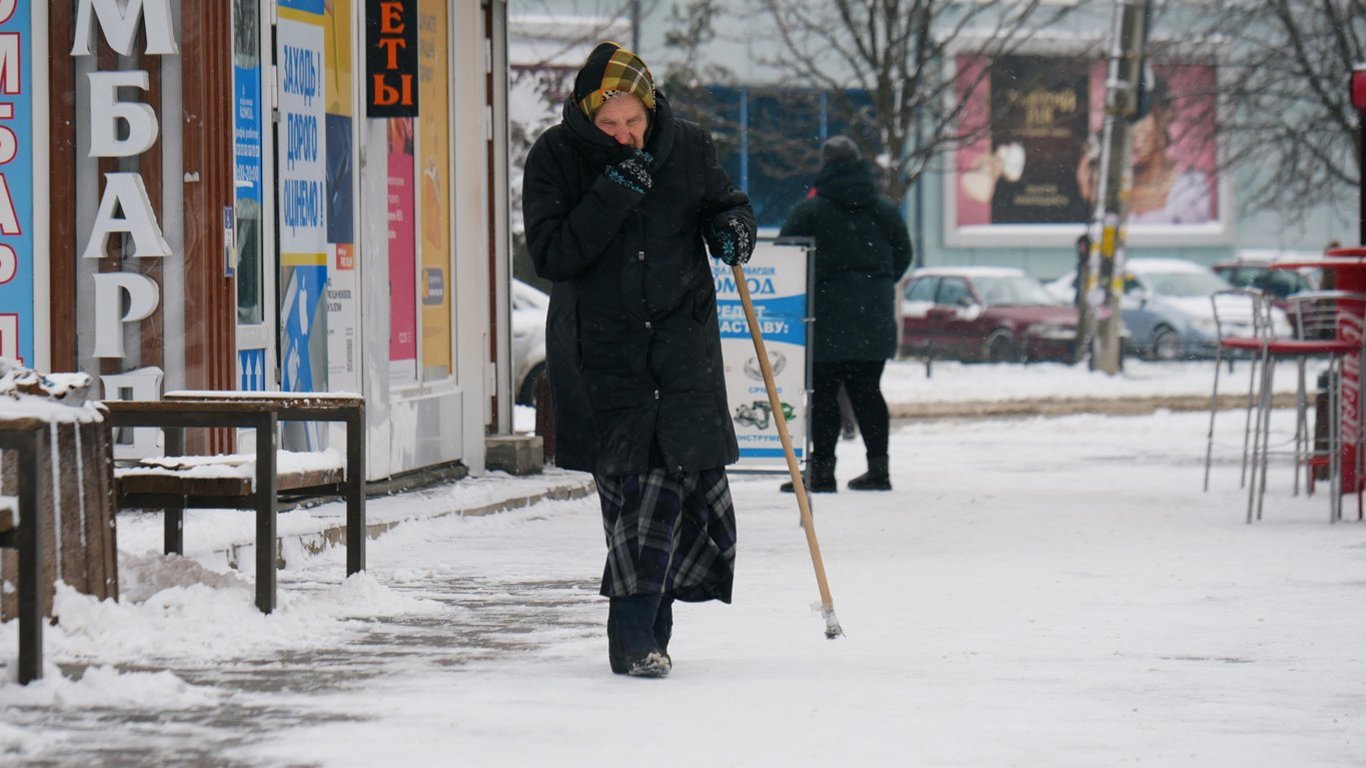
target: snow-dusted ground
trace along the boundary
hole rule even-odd
[[[844,638],[825,640],[812,567],[792,496],[776,493],[777,477],[734,476],[740,543],[735,603],[679,606],[673,644],[674,674],[664,681],[617,678],[606,668],[605,601],[595,595],[604,552],[595,496],[487,516],[423,519],[462,504],[462,492],[490,497],[498,483],[554,485],[564,474],[533,480],[483,479],[374,504],[377,512],[414,518],[369,544],[369,572],[342,582],[344,552],[288,552],[277,613],[263,617],[253,609],[250,576],[227,572],[211,557],[166,560],[120,530],[123,602],[101,604],[63,592],[60,625],[47,629],[47,678],[23,689],[12,681],[17,628],[0,625],[0,762],[41,764],[396,765],[658,765],[1171,766],[1362,766],[1366,759],[1366,531],[1349,499],[1346,523],[1329,524],[1327,496],[1292,496],[1290,464],[1274,461],[1263,521],[1245,524],[1247,496],[1237,485],[1241,414],[1220,418],[1212,489],[1201,492],[1207,414],[1159,412],[1145,417],[1076,416],[977,421],[950,419],[900,424],[891,441],[895,492],[815,495],[816,526]],[[1061,366],[937,366],[929,381],[915,363],[891,367],[886,388],[891,397],[986,399],[1007,390],[1053,397],[1209,392],[1210,365],[1131,366],[1120,380]],[[857,441],[840,443],[841,482],[864,469]],[[1278,444],[1287,439],[1292,413],[1277,412]]]

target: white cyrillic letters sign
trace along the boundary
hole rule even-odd
[[[109,272],[94,275],[95,287],[95,332],[94,357],[125,357],[125,347],[123,341],[123,323],[142,320],[151,315],[159,304],[159,288],[156,282],[145,276],[135,272]],[[130,305],[127,313],[122,313],[123,296],[126,292]]]
[[[82,258],[102,258],[105,254],[106,239],[112,232],[129,232],[134,241],[134,257],[164,257],[172,254],[169,245],[165,240],[154,218],[151,203],[140,175],[135,173],[107,173],[105,188],[92,232]],[[121,217],[115,214],[120,207],[123,213]]]
[[[150,79],[146,70],[89,73],[89,128],[91,157],[134,157],[154,147],[159,133],[158,117],[150,104],[119,100],[118,88],[133,88],[148,91]],[[145,33],[147,55],[178,54],[169,0],[79,0],[71,56],[89,56],[96,21],[109,47],[124,56],[130,55],[139,31]],[[109,234],[127,233],[133,242],[134,257],[169,257],[172,252],[159,227],[141,175],[135,172],[105,173],[106,182],[95,221],[81,258],[104,258]],[[95,357],[124,358],[123,323],[143,320],[157,310],[160,298],[158,283],[137,272],[108,272],[95,274]],[[4,44],[0,44],[0,73],[8,72]],[[6,213],[0,204],[0,231],[5,227]],[[129,310],[123,313],[124,295],[128,297]],[[0,0],[1,9],[15,0]],[[7,147],[0,135],[0,153]]]
[[[159,367],[145,367],[119,374],[101,375],[104,400],[131,400],[148,401],[161,399],[161,385],[164,375]],[[137,459],[162,455],[162,431],[156,428],[133,428],[123,427],[114,429],[113,454],[115,459]]]
[[[123,56],[130,55],[141,17],[144,21],[147,41],[146,54],[171,55],[178,53],[171,23],[170,0],[126,0],[126,9],[120,9],[120,0],[81,0],[78,8],[72,56],[91,56],[92,8],[109,46]]]
[[[152,147],[159,133],[157,117],[152,107],[145,103],[119,101],[117,91],[118,87],[135,87],[145,91],[149,89],[149,74],[145,71],[96,72],[88,75],[90,83],[91,144],[89,153],[90,157],[122,157],[138,155]],[[128,138],[119,138],[119,124],[121,120],[128,125]]]

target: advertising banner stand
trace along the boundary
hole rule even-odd
[[[814,242],[809,238],[759,238],[752,259],[743,268],[797,459],[805,463],[810,447],[809,397],[812,375],[810,348],[813,320],[811,294],[814,266]],[[732,269],[715,261],[712,272],[716,283],[718,317],[727,385],[727,400],[740,451],[740,460],[728,471],[787,474],[788,468]]]

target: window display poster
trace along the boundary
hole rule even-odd
[[[798,461],[806,457],[807,415],[808,287],[808,251],[802,247],[780,245],[761,240],[743,270],[771,367],[787,427]],[[727,400],[740,451],[739,468],[785,471],[787,467],[781,440],[732,268],[713,260],[718,317],[726,379]]]
[[[416,266],[416,245],[414,181],[415,173],[414,118],[392,118],[387,120],[388,172],[387,190],[390,314],[390,342],[389,357],[390,382],[407,383],[417,381]]]
[[[326,187],[328,218],[328,278],[326,290],[328,379],[331,391],[359,391],[359,316],[354,216],[354,134],[353,101],[351,96],[352,58],[350,0],[330,0],[324,19],[326,98]]]
[[[421,197],[421,331],[424,378],[442,378],[450,375],[452,367],[451,287],[449,281],[451,258],[450,209],[450,126],[448,96],[450,66],[447,42],[448,9],[445,0],[422,0],[418,6],[419,78],[419,100],[423,107],[419,119],[421,173],[419,182]]]
[[[956,152],[953,198],[957,229],[1003,225],[1066,225],[1072,229],[1088,220],[1094,207],[1104,113],[1106,62],[1073,57],[1020,55],[990,59],[974,56],[957,56],[956,90],[964,105],[959,127],[971,138]],[[1132,124],[1134,177],[1128,224],[1132,227],[1206,225],[1218,222],[1214,89],[1215,70],[1212,65],[1153,64],[1148,92],[1152,107],[1146,116]]]
[[[35,274],[35,254],[33,246],[33,172],[32,89],[30,85],[32,35],[29,2],[10,3],[9,17],[0,20],[0,34],[11,43],[4,67],[0,68],[0,129],[9,139],[0,143],[0,299],[0,355],[34,366]]]
[[[327,335],[324,297],[328,268],[326,169],[326,119],[324,111],[324,35],[322,15],[301,11],[306,2],[282,2],[277,30],[277,68],[279,81],[278,164],[278,213],[281,260],[281,386],[288,391],[323,391],[327,389]]]

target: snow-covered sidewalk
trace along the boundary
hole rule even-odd
[[[343,551],[289,552],[275,615],[255,614],[249,580],[211,563],[124,551],[124,602],[104,605],[64,592],[61,623],[47,631],[48,677],[26,689],[0,678],[0,756],[18,764],[114,762],[252,765],[606,765],[641,759],[663,765],[1170,766],[1366,765],[1366,530],[1347,501],[1347,522],[1329,525],[1327,497],[1292,497],[1289,465],[1273,465],[1264,521],[1244,524],[1247,496],[1237,485],[1240,418],[1221,419],[1212,490],[1200,492],[1207,414],[1162,412],[1142,417],[1092,416],[903,423],[892,437],[894,492],[816,495],[816,525],[845,638],[828,642],[812,605],[818,593],[792,496],[776,493],[780,477],[733,477],[741,537],[735,605],[682,605],[677,612],[673,675],[663,682],[620,678],[606,669],[605,601],[595,595],[604,550],[595,496],[549,502],[484,517],[414,515],[369,546],[369,571],[342,582]],[[861,445],[840,443],[840,483],[863,471]],[[0,625],[0,660],[13,664],[15,629]]]

